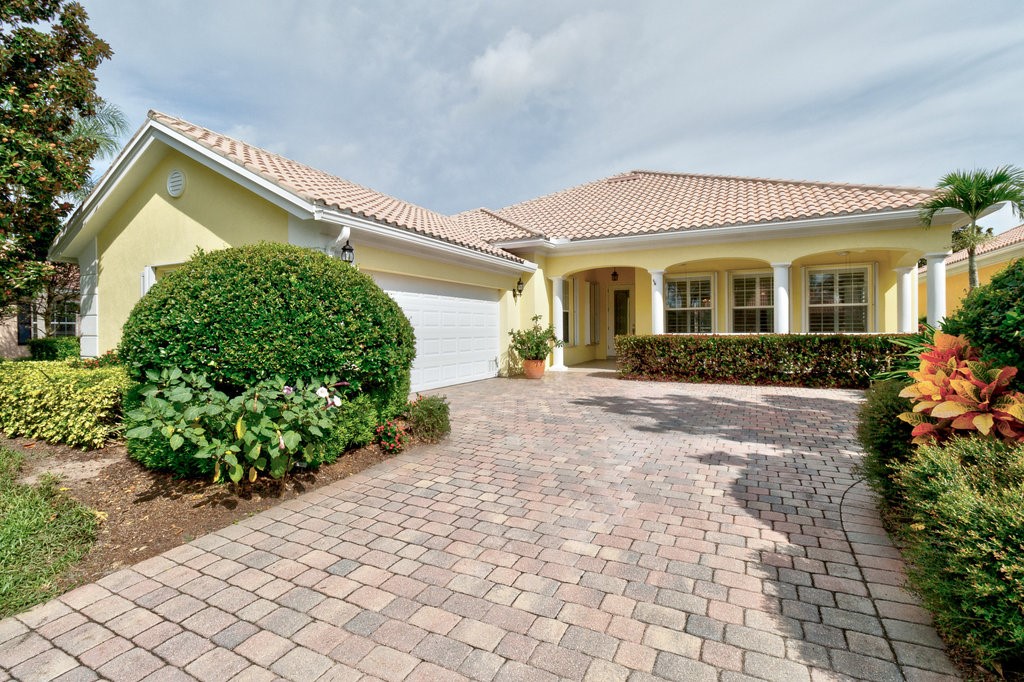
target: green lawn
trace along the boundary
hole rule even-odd
[[[97,520],[92,512],[59,491],[57,481],[51,478],[34,485],[16,483],[22,455],[5,448],[0,448],[0,618],[15,614],[56,595],[56,577],[85,554],[93,543]]]

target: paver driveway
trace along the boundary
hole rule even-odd
[[[453,680],[736,680],[754,678],[795,682],[808,679],[935,680],[955,675],[925,614],[902,588],[901,563],[880,528],[871,498],[852,470],[859,457],[852,433],[859,392],[618,382],[610,372],[549,374],[543,381],[493,380],[449,389],[455,432],[443,444],[422,448],[65,595],[16,618],[0,622],[0,669],[19,679],[134,679]]]

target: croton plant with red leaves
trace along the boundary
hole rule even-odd
[[[1014,367],[996,368],[978,360],[978,356],[965,338],[937,332],[929,351],[921,354],[920,370],[908,372],[915,382],[899,394],[914,401],[913,411],[899,415],[900,419],[913,425],[913,442],[920,445],[943,441],[957,433],[975,432],[1011,441],[1024,442],[1024,394],[1007,388],[1019,370]]]

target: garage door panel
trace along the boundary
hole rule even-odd
[[[412,371],[412,391],[424,390],[497,376],[500,327],[498,292],[494,290],[393,275],[370,273],[378,283],[403,309],[413,326],[417,341],[417,352]]]

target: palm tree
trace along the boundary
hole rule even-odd
[[[121,146],[121,141],[130,131],[128,120],[124,113],[116,105],[102,99],[92,115],[79,117],[75,122],[69,134],[75,138],[88,138],[97,144],[96,158],[110,158],[116,155]],[[89,178],[71,197],[80,203],[87,197],[95,183],[94,178]]]
[[[992,170],[978,169],[970,171],[954,171],[943,177],[936,186],[937,192],[920,210],[921,221],[929,227],[935,215],[945,209],[953,209],[965,214],[970,220],[969,224],[958,230],[954,238],[957,245],[968,250],[969,291],[975,289],[979,283],[975,256],[977,247],[991,237],[991,231],[979,226],[976,220],[987,210],[1001,203],[1009,203],[1017,217],[1024,216],[1024,170],[1010,164]]]

